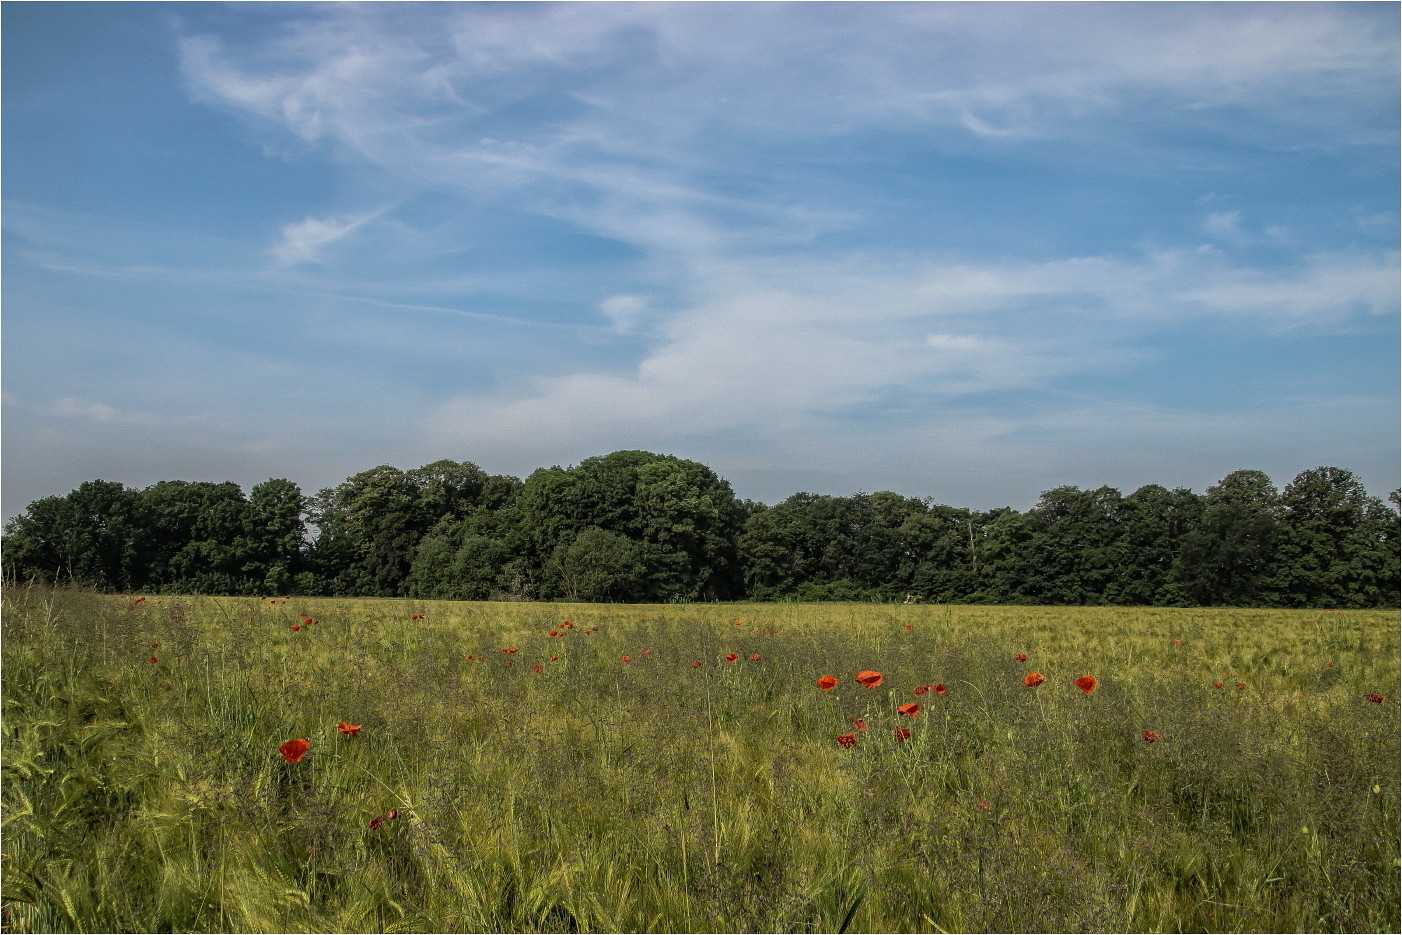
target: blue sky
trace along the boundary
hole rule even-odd
[[[1398,485],[1398,8],[1397,4],[581,3],[280,4],[7,3],[3,6],[3,514],[96,477],[141,486],[165,479],[298,482],[308,494],[382,462],[408,468],[446,457],[514,475],[628,447],[699,459],[750,499],[889,489],[958,506],[1026,508],[1053,485],[1207,487],[1237,468],[1263,469],[1279,484],[1324,463],[1352,469],[1377,496]]]

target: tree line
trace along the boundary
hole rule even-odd
[[[773,506],[736,498],[729,484],[700,462],[640,451],[619,451],[568,467],[539,468],[525,479],[489,474],[473,463],[442,460],[408,471],[383,464],[309,497],[288,479],[271,479],[244,492],[236,483],[163,481],[141,490],[102,480],[87,481],[66,495],[40,498],[5,526],[1,562],[6,581],[41,579],[108,590],[243,595],[405,596],[419,599],[674,602],[725,600],[834,600],[1081,605],[1340,607],[1396,606],[1399,601],[1399,493],[1389,495],[1394,507],[1368,494],[1352,472],[1331,466],[1304,471],[1280,491],[1262,471],[1236,470],[1202,493],[1148,484],[1125,497],[1115,488],[1056,487],[1028,510],[970,510],[885,491],[839,496],[798,493]]]

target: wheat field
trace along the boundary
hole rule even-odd
[[[4,592],[3,928],[16,932],[650,932],[1397,931],[1399,927],[1398,622],[1394,612],[772,604],[651,606],[118,596],[20,587]]]

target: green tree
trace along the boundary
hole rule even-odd
[[[243,569],[254,589],[264,594],[282,594],[294,588],[297,575],[303,571],[306,528],[304,518],[308,502],[297,485],[284,478],[266,480],[250,490],[245,535],[250,543],[249,555]]]
[[[1196,524],[1184,533],[1173,577],[1190,603],[1205,606],[1256,606],[1266,600],[1265,589],[1273,574],[1278,529],[1279,493],[1266,474],[1252,469],[1232,472],[1207,490],[1202,500],[1202,512]]]
[[[1280,537],[1272,589],[1276,601],[1287,606],[1311,606],[1366,607],[1396,600],[1396,516],[1384,503],[1370,496],[1352,472],[1335,467],[1320,467],[1301,472],[1280,495]]]
[[[1107,603],[1142,606],[1165,606],[1182,605],[1190,602],[1186,591],[1177,579],[1178,559],[1184,537],[1195,528],[1202,512],[1202,499],[1190,490],[1179,488],[1171,491],[1159,485],[1146,485],[1122,500],[1116,519],[1117,534],[1113,572],[1106,586],[1104,597]]]

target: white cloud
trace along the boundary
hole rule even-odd
[[[384,213],[389,208],[383,208],[365,215],[327,219],[306,218],[301,221],[284,225],[281,230],[281,240],[270,252],[279,264],[290,266],[298,264],[319,262],[323,259],[324,248],[346,237]]]
[[[115,409],[99,401],[83,402],[71,397],[62,397],[55,400],[51,407],[52,414],[63,417],[79,417],[91,419],[100,422],[110,422],[118,414]]]

